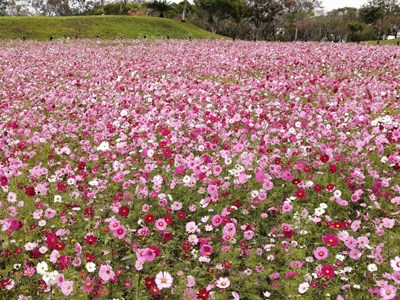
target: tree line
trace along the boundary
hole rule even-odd
[[[390,36],[397,37],[400,30],[400,7],[399,0],[370,0],[359,9],[350,7],[345,7],[325,12],[319,0],[192,0],[193,2],[186,0],[176,3],[165,0],[154,0],[147,2],[140,0],[116,0],[112,2],[105,0],[1,0],[0,5],[0,15],[33,15],[56,16],[85,15],[146,15],[176,19],[186,22],[190,22],[200,27],[218,34],[240,39],[273,40],[289,41],[293,40],[342,41],[350,41],[355,42],[363,40],[384,39]]]

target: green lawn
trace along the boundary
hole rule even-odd
[[[396,38],[398,39],[385,40],[381,40],[380,39],[379,44],[390,44],[397,45],[397,42],[400,42],[400,38]],[[377,45],[377,40],[371,40],[369,41],[363,42],[361,43],[365,43],[373,45]]]
[[[58,38],[68,37],[73,38],[77,36],[80,38],[95,38],[98,36],[103,39],[108,39],[125,38],[129,39],[136,38],[141,38],[145,35],[149,38],[165,37],[169,36],[170,38],[183,39],[191,37],[196,38],[221,38],[223,37],[201,29],[189,23],[184,23],[169,19],[150,17],[118,16],[76,16],[74,17],[0,17],[0,39],[18,39],[23,38],[37,40],[45,40],[51,37]]]

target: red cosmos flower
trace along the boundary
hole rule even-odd
[[[168,215],[164,217],[164,219],[168,225],[172,224],[173,221],[171,216]]]
[[[332,183],[328,183],[326,186],[326,191],[329,191],[330,192],[334,191],[335,187]]]
[[[5,257],[7,257],[11,255],[11,251],[9,249],[5,249],[1,254]]]
[[[25,187],[25,194],[28,196],[35,196],[36,194],[35,190],[33,186],[27,186],[29,187]]]
[[[120,207],[118,212],[121,217],[126,217],[128,216],[130,211],[128,207],[126,206],[122,206]]]
[[[317,192],[321,192],[322,190],[322,186],[320,184],[316,184],[313,186],[313,190]]]
[[[46,240],[46,244],[48,248],[52,250],[56,249],[56,248],[58,241],[57,235],[54,233],[48,232],[50,233],[45,233]]]
[[[150,248],[154,253],[156,257],[160,255],[161,253],[161,249],[159,247],[155,246],[150,246]]]
[[[329,156],[328,155],[324,153],[325,154],[320,155],[320,161],[323,163],[325,163],[329,161]]]
[[[184,220],[186,216],[184,212],[182,211],[178,211],[177,214],[178,219],[180,220]]]
[[[4,279],[0,281],[0,287],[3,288],[7,286],[7,285],[11,283],[11,279]]]
[[[169,148],[165,148],[163,152],[163,154],[165,158],[169,158],[171,156],[172,152]]]
[[[147,222],[148,224],[151,223],[155,222],[155,218],[153,214],[150,213],[146,215],[144,220],[146,224]]]
[[[161,293],[160,288],[159,290],[157,286],[153,286],[148,290],[154,295],[160,295]]]
[[[94,214],[94,209],[91,207],[86,207],[84,211],[84,215],[89,218],[93,218]]]
[[[40,292],[44,292],[46,290],[47,286],[46,282],[42,279],[38,281],[37,286],[38,284],[38,289]]]
[[[300,183],[301,181],[301,179],[297,178],[296,178],[292,180],[292,183],[296,185]]]
[[[89,235],[85,237],[85,243],[88,245],[92,245],[96,244],[97,240],[97,239],[98,238],[93,235]]]
[[[327,245],[332,246],[337,246],[339,243],[339,239],[333,234],[328,234],[324,236],[323,235],[322,239]]]
[[[95,260],[95,256],[91,253],[85,253],[85,260],[88,262],[93,262]]]
[[[301,200],[304,200],[306,197],[306,193],[304,189],[302,188],[300,188],[296,190],[294,194],[295,197]]]
[[[19,247],[17,248],[12,252],[17,255],[23,253],[23,249]]]
[[[167,242],[171,240],[173,236],[171,232],[165,231],[167,232],[162,232],[161,235],[162,235],[165,242]]]
[[[39,248],[37,248],[33,249],[30,253],[31,257],[37,259],[41,257],[42,257],[42,253],[39,250]]]
[[[326,266],[323,266],[321,270],[322,276],[329,278],[333,278],[335,275],[335,270],[333,266],[329,265],[324,265]]]
[[[232,202],[232,206],[234,206],[238,208],[240,208],[242,205],[240,201],[236,200]]]
[[[196,293],[197,299],[203,300],[207,300],[208,299],[210,295],[208,290],[206,288],[202,288],[202,290],[201,288],[197,294]]]
[[[57,186],[58,191],[63,191],[68,188],[68,186],[66,183],[65,186],[62,182],[58,182],[57,185]]]
[[[336,173],[337,169],[337,168],[335,164],[329,164],[329,172],[332,173]]]
[[[66,246],[67,245],[63,242],[57,242],[55,249],[59,251],[63,250]]]
[[[145,285],[147,289],[149,289],[154,286],[156,285],[155,282],[155,278],[153,277],[146,277],[144,280]]]
[[[69,267],[70,264],[72,260],[70,256],[65,255],[61,255],[57,260],[58,261],[57,265],[59,269],[59,270],[63,270]]]
[[[334,229],[343,230],[341,229],[345,228],[345,223],[336,221],[337,222],[334,222],[329,225],[330,229]]]
[[[185,241],[182,246],[182,249],[185,251],[189,251],[191,248],[191,244],[189,243],[191,242]]]
[[[3,176],[0,176],[0,185],[3,186],[7,186],[8,182],[8,181],[7,177]]]

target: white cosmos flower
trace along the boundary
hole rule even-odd
[[[103,141],[97,148],[98,151],[106,151],[110,149],[109,143],[107,141]]]
[[[158,272],[160,273],[156,274],[155,281],[156,284],[158,289],[162,290],[164,288],[168,288],[172,286],[173,280],[172,276],[167,272]]]
[[[227,278],[221,277],[217,280],[216,285],[217,287],[221,289],[225,289],[229,287],[230,285],[230,280]]]
[[[308,290],[310,285],[309,284],[308,282],[304,282],[300,284],[298,290],[299,293],[304,294]]]
[[[36,269],[38,274],[43,275],[47,272],[48,268],[48,267],[47,263],[43,261],[44,262],[41,262],[37,264]]]
[[[367,266],[368,271],[373,272],[377,271],[378,269],[376,265],[372,263]]]
[[[317,207],[319,208],[315,209],[315,212],[314,212],[316,216],[320,216],[324,214],[325,212],[325,210],[321,207]]]
[[[95,271],[96,270],[96,266],[95,263],[91,262],[87,262],[89,263],[86,263],[86,268],[89,273],[90,271],[90,273]]]
[[[334,196],[336,197],[340,197],[342,194],[343,193],[339,190],[335,190],[334,192]]]

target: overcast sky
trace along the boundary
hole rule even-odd
[[[364,4],[368,2],[368,0],[322,0],[322,4],[324,7],[325,11],[331,11],[329,10],[345,7],[354,7],[359,8]]]

